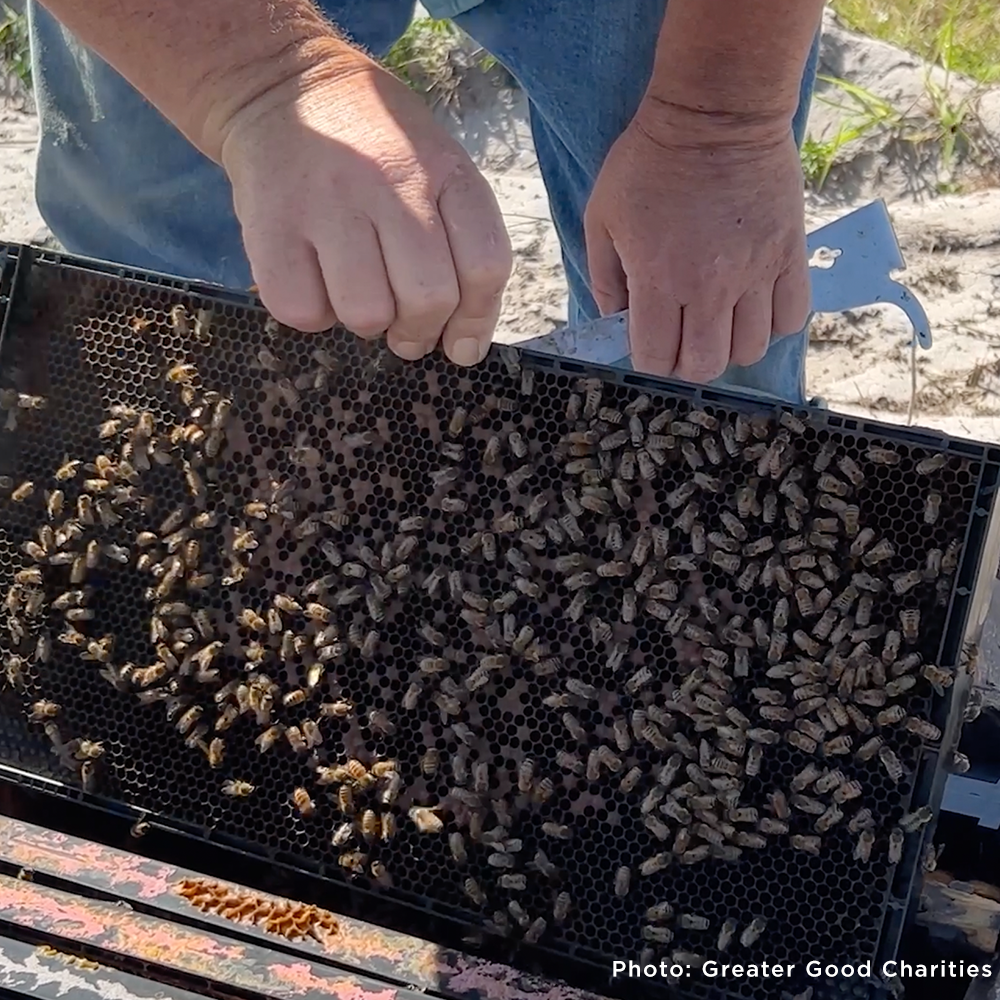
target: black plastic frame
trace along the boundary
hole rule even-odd
[[[716,405],[741,412],[779,414],[786,409],[818,426],[851,436],[874,436],[982,463],[976,497],[966,532],[937,662],[957,666],[978,641],[985,609],[982,603],[994,576],[1000,545],[1000,510],[995,502],[1000,479],[1000,447],[933,431],[868,420],[813,407],[793,407],[767,401],[756,395],[709,388],[525,350],[521,357],[539,370],[577,377],[599,377],[604,383],[669,395],[690,401],[693,406]],[[39,266],[86,272],[180,292],[200,304],[226,304],[263,309],[256,295],[206,283],[24,245],[0,243],[0,351],[11,321],[27,295],[33,269]],[[189,839],[208,842],[247,857],[265,859],[289,871],[326,879],[327,869],[281,853],[258,850],[217,833],[157,815],[141,812],[113,799],[84,793],[76,786],[0,761],[0,775],[13,783],[78,802],[120,817],[153,819],[163,829]],[[970,672],[957,671],[955,683],[936,711],[934,720],[944,731],[939,749],[923,748],[909,808],[928,804],[938,813],[952,753],[958,748],[964,708],[972,683]],[[910,837],[884,904],[882,929],[873,968],[897,956],[900,941],[919,899],[922,847],[933,839],[933,825],[924,828],[922,837]],[[569,960],[605,980],[609,970],[598,957],[577,945],[565,943],[559,952],[544,946],[520,946],[525,953],[538,952],[557,962]],[[449,915],[446,904],[436,903],[433,909],[416,897],[411,900],[397,889],[392,900],[356,885],[352,891],[386,904],[464,924],[468,923],[460,911]],[[712,986],[698,991],[700,997],[727,997],[733,994]],[[841,983],[830,995],[847,995],[858,983]],[[662,995],[677,995],[667,987],[646,987]]]

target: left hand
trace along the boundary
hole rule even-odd
[[[628,308],[632,362],[636,371],[704,383],[721,376],[730,363],[746,366],[763,358],[772,336],[790,335],[803,329],[811,306],[804,224],[803,174],[789,124],[771,128],[700,120],[695,112],[678,112],[646,99],[607,157],[586,208],[585,227],[591,286],[602,315]]]

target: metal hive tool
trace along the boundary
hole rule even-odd
[[[433,357],[409,366],[343,332],[320,338],[279,328],[255,303],[206,287],[8,247],[0,290],[7,303],[0,354],[0,476],[0,589],[7,602],[0,755],[17,781],[35,774],[157,816],[160,821],[368,888],[604,969],[621,956],[737,956],[744,961],[887,958],[893,955],[929,821],[956,744],[967,680],[962,654],[993,506],[999,454],[985,446],[813,412],[766,411],[746,399],[497,348],[473,371]],[[752,980],[729,984],[734,997],[766,996],[768,986]],[[682,988],[705,994],[695,975]]]

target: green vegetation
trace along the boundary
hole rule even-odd
[[[984,84],[1000,82],[1000,22],[996,0],[831,0],[831,6],[849,27],[904,48],[952,72],[960,73]]]
[[[816,99],[836,108],[843,117],[834,137],[822,141],[808,136],[802,145],[801,156],[804,171],[807,181],[818,190],[822,187],[841,150],[846,146],[875,130],[900,130],[904,123],[904,116],[888,102],[862,88],[843,80],[821,76],[819,82],[834,85],[843,97],[841,101],[820,97]]]
[[[843,147],[873,132],[888,132],[905,141],[937,145],[942,190],[955,190],[950,177],[959,159],[971,159],[995,175],[994,150],[983,145],[975,113],[975,100],[985,86],[1000,84],[1000,25],[994,0],[830,0],[834,10],[849,27],[905,48],[945,71],[943,81],[927,74],[921,107],[897,108],[875,95],[842,79],[821,78],[836,89],[839,99],[816,98],[839,109],[841,124],[836,135],[822,140],[807,137],[802,150],[803,168],[809,183],[820,190]],[[956,73],[970,78],[976,87],[959,97],[951,83]]]
[[[451,103],[464,75],[473,67],[484,73],[493,73],[498,67],[498,61],[484,49],[476,47],[460,29],[449,20],[421,17],[413,20],[403,35],[396,43],[384,59],[384,64],[413,89],[427,97],[433,103]]]
[[[0,74],[13,73],[25,86],[30,85],[31,73],[29,42],[26,16],[18,14],[5,4],[0,3]]]

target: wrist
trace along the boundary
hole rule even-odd
[[[823,0],[669,0],[661,27],[646,102],[651,118],[682,122],[696,134],[740,136],[759,142],[786,136],[799,104],[803,73],[822,18]]]
[[[219,162],[226,139],[237,125],[282,104],[287,105],[294,97],[318,85],[342,80],[378,69],[375,63],[323,25],[321,30],[305,30],[251,54],[230,62],[204,76],[199,87],[199,96],[192,109],[192,124],[186,132],[204,153]]]
[[[794,110],[758,108],[754,110],[703,100],[693,103],[685,101],[679,88],[671,97],[671,89],[651,86],[644,97],[635,117],[636,123],[655,141],[665,145],[707,147],[718,146],[764,148],[772,147],[786,140],[791,132]]]

